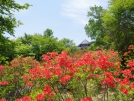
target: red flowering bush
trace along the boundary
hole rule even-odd
[[[121,67],[120,59],[118,53],[112,50],[100,50],[96,51],[92,51],[86,52],[82,55],[80,56],[76,54],[76,58],[74,53],[73,57],[69,55],[66,51],[64,51],[59,54],[55,52],[49,52],[46,54],[42,55],[42,63],[40,64],[36,61],[32,59],[31,60],[26,58],[14,59],[10,64],[10,66],[6,67],[0,66],[0,72],[1,78],[0,85],[2,88],[1,90],[7,87],[9,91],[16,91],[15,95],[14,95],[16,99],[15,101],[95,101],[102,101],[107,99],[108,100],[116,100],[118,101],[123,99],[132,100],[133,100],[134,88],[134,84],[133,80],[134,78],[133,73],[134,67],[134,63],[133,59],[128,61],[127,62],[127,66],[128,68],[122,70]],[[4,94],[0,96],[1,99],[6,98],[6,100],[9,100],[7,96],[11,93],[6,94],[8,95],[4,95]],[[7,78],[6,73],[11,73],[9,78],[8,76]],[[9,89],[11,84],[12,85],[11,90]],[[19,92],[20,96],[18,94]]]
[[[23,75],[29,71],[27,70],[29,70],[37,66],[40,66],[40,63],[33,59],[34,58],[29,57],[23,58],[25,57],[21,56],[17,58],[16,58],[10,62],[8,66],[0,66],[0,98],[1,98],[5,97],[7,100],[13,100],[20,97],[24,96],[26,94],[31,94],[29,93],[31,89],[28,85],[32,85],[31,82],[27,82],[27,86],[25,83],[23,79]]]

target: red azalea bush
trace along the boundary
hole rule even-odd
[[[31,94],[30,93],[31,88],[26,85],[22,77],[23,77],[24,74],[28,72],[28,70],[29,70],[36,66],[40,66],[40,63],[32,58],[30,57],[23,58],[25,57],[21,56],[18,56],[20,57],[16,58],[10,62],[8,66],[0,66],[0,98],[6,97],[5,98],[10,101],[11,101],[19,97],[21,97],[27,94]]]
[[[0,66],[0,72],[1,78],[0,85],[3,89],[7,87],[8,91],[10,91],[9,86],[12,85],[12,89],[11,90],[16,88],[16,84],[18,88],[19,86],[18,92],[21,91],[20,95],[14,95],[16,99],[15,101],[93,101],[118,100],[116,101],[123,100],[133,100],[134,90],[134,80],[133,82],[134,77],[133,73],[134,67],[134,60],[132,59],[128,60],[127,62],[127,66],[128,68],[122,70],[120,67],[121,67],[120,59],[118,53],[112,50],[100,50],[96,51],[92,51],[86,52],[82,55],[81,56],[77,55],[72,57],[72,54],[70,57],[66,51],[64,51],[59,54],[55,52],[50,53],[49,51],[47,54],[42,55],[42,60],[43,60],[42,64],[40,64],[36,61],[35,60],[25,61],[25,59],[21,58],[24,62],[17,60],[11,62],[11,67],[5,67],[9,69],[7,71],[4,66]],[[7,98],[5,97],[8,95],[0,95],[1,99],[0,101],[2,101],[3,97]],[[7,77],[5,73],[10,73],[12,70],[12,74]],[[11,99],[6,99],[9,100]]]

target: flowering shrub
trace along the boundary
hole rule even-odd
[[[0,95],[0,99],[1,98],[5,97],[7,100],[12,100],[25,95],[25,94],[29,94],[29,93],[31,89],[31,88],[27,86],[23,80],[23,78],[22,78],[24,74],[28,72],[29,69],[31,69],[36,66],[40,66],[40,63],[33,59],[34,58],[29,57],[23,58],[25,57],[21,56],[17,58],[16,58],[10,62],[9,66],[0,66],[0,93],[1,91]]]
[[[120,59],[117,52],[116,52],[112,50],[100,50],[96,51],[92,51],[86,52],[81,56],[69,56],[67,52],[65,51],[64,51],[59,54],[55,52],[50,53],[49,51],[47,54],[42,55],[42,63],[40,64],[36,61],[31,59],[30,61],[27,61],[27,58],[16,59],[11,62],[11,66],[4,68],[6,67],[0,66],[0,72],[1,78],[0,85],[3,89],[7,87],[8,89],[6,90],[10,91],[10,85],[12,85],[12,87],[11,91],[17,89],[18,92],[21,91],[20,96],[16,94],[14,98],[16,98],[16,100],[14,101],[94,101],[117,100],[115,101],[124,100],[133,100],[134,90],[134,84],[133,80],[134,78],[133,74],[134,68],[134,60],[131,59],[127,61],[127,66],[128,68],[122,70],[120,67],[121,67]],[[11,100],[6,96],[8,95],[4,93],[4,94],[0,96],[1,97],[0,101],[4,101],[1,99]],[[5,76],[6,74],[4,73],[12,73],[9,77]],[[17,86],[18,88],[15,87]]]

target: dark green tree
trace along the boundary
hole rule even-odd
[[[103,21],[102,19],[102,15],[105,10],[100,6],[92,6],[94,7],[90,7],[90,12],[89,10],[87,17],[88,15],[89,19],[88,24],[86,24],[85,29],[87,36],[91,38],[91,39],[95,41],[92,46],[105,46],[105,48],[108,48],[109,45],[108,40],[109,42],[109,38],[108,35],[107,37],[105,33],[106,31],[103,25],[102,26]]]
[[[48,28],[48,29],[45,30],[43,34],[45,37],[53,37],[53,31],[52,30]]]
[[[122,52],[123,54],[125,50],[126,51],[127,48],[130,44],[134,44],[134,6],[133,6],[134,4],[134,0],[110,0],[109,3],[108,9],[103,13],[103,18],[102,16],[103,24],[103,25],[107,31],[106,32],[107,35],[111,37],[109,37],[111,41],[112,42],[113,42],[115,46],[115,49]]]

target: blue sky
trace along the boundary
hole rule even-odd
[[[15,29],[16,32],[15,33],[16,38],[24,35],[24,33],[31,34],[38,33],[42,34],[47,28],[52,29],[54,33],[53,35],[59,39],[59,40],[63,38],[68,38],[74,41],[76,45],[77,45],[83,41],[85,39],[89,41],[89,42],[91,41],[90,38],[88,38],[85,32],[84,27],[88,21],[87,12],[89,11],[89,7],[92,6],[96,5],[100,6],[100,5],[106,8],[108,4],[108,0],[16,0],[16,2],[21,4],[28,3],[34,6],[28,7],[30,8],[26,10],[22,10],[19,12],[15,12],[15,15],[16,19],[21,21],[25,25],[22,25]]]

